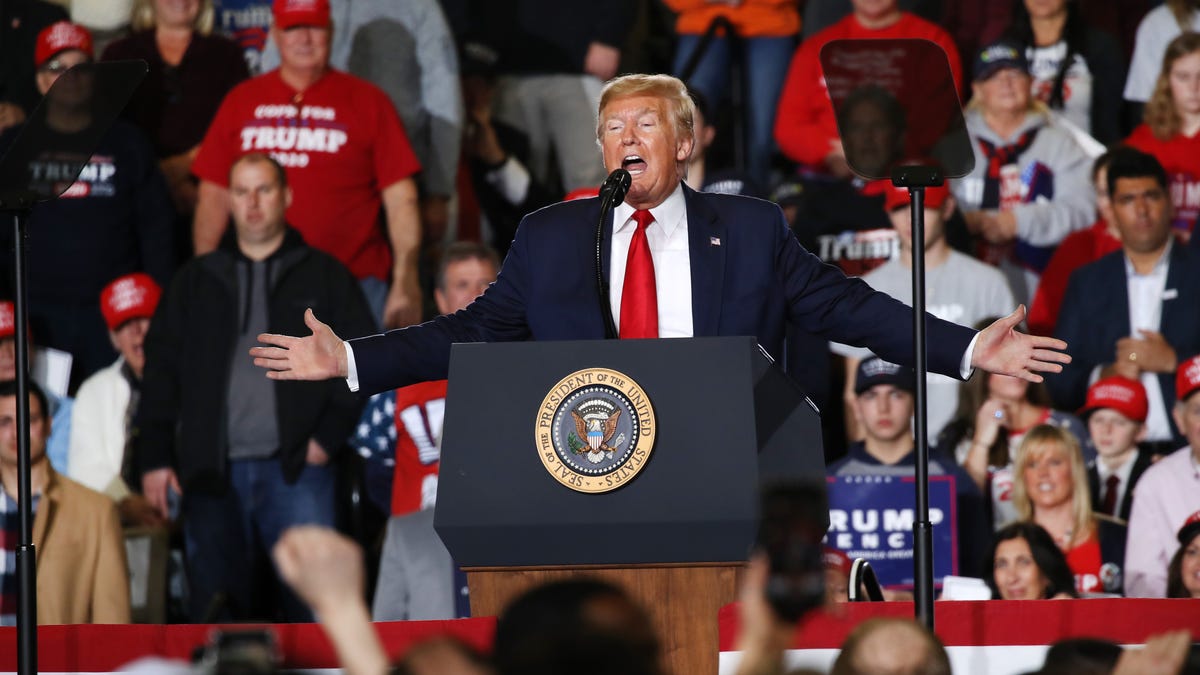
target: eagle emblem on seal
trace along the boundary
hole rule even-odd
[[[570,444],[575,454],[583,454],[593,464],[599,464],[606,458],[612,458],[613,454],[626,439],[622,433],[610,446],[610,441],[617,428],[621,410],[602,400],[593,400],[584,403],[571,411],[575,424],[575,436],[587,443]]]

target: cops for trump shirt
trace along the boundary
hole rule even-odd
[[[267,153],[285,167],[294,198],[286,213],[288,222],[301,232],[307,244],[336,256],[359,279],[372,276],[388,281],[391,274],[391,254],[384,228],[380,227],[381,190],[416,173],[420,168],[392,103],[382,91],[366,81],[332,69],[301,93],[285,83],[277,70],[246,81],[232,90],[223,102],[193,165],[193,173],[200,178],[227,187],[229,169],[236,157],[253,152]]]

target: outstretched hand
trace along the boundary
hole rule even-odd
[[[1026,313],[1023,303],[1011,314],[996,321],[984,329],[978,336],[971,359],[971,366],[990,372],[1008,375],[1036,383],[1044,380],[1040,373],[1057,373],[1062,371],[1062,364],[1070,363],[1071,357],[1063,351],[1068,347],[1065,342],[1054,338],[1024,334],[1016,330],[1016,326],[1024,320]]]
[[[272,346],[251,348],[249,352],[254,359],[254,364],[267,369],[267,377],[276,380],[322,380],[347,377],[348,370],[345,352],[342,341],[329,326],[318,320],[311,309],[306,309],[304,318],[306,326],[313,332],[309,337],[297,337],[266,333],[256,336],[259,342]]]

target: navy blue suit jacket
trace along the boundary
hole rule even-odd
[[[912,362],[911,308],[855,279],[849,279],[802,248],[793,236],[780,209],[772,203],[752,198],[696,192],[684,186],[690,254],[694,336],[753,336],[774,358],[780,356],[787,321],[838,342],[867,347],[886,360],[908,364]],[[496,282],[468,308],[421,325],[351,341],[361,392],[371,393],[415,382],[446,378],[452,342],[604,339],[604,327],[595,280],[595,229],[600,209],[599,198],[554,204],[528,215],[522,222]],[[959,378],[961,357],[976,331],[928,316],[929,370]],[[610,215],[604,227],[603,265],[607,274],[612,225]]]
[[[1066,341],[1073,362],[1064,366],[1061,374],[1046,376],[1046,383],[1058,409],[1075,411],[1085,404],[1090,372],[1098,365],[1102,366],[1113,362],[1117,340],[1132,335],[1124,252],[1117,251],[1074,271],[1070,276],[1055,330],[1056,336]],[[1174,349],[1179,363],[1200,352],[1200,254],[1176,241],[1171,250],[1159,331]],[[1174,401],[1174,373],[1160,373],[1157,377],[1175,439],[1180,443],[1184,442],[1170,414]]]

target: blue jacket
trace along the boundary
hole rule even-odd
[[[696,192],[684,186],[690,254],[694,336],[754,336],[771,357],[780,357],[787,323],[839,342],[866,347],[889,361],[912,364],[911,308],[825,264],[798,244],[776,204],[747,197]],[[373,393],[408,384],[447,377],[450,345],[457,342],[603,339],[605,330],[595,282],[595,229],[600,209],[599,198],[554,204],[528,215],[522,222],[496,282],[466,309],[417,326],[352,341],[361,392]],[[928,316],[929,370],[959,378],[961,358],[976,331]],[[612,226],[610,215],[604,227],[603,265],[607,275]]]
[[[1078,269],[1071,274],[1054,334],[1067,342],[1072,362],[1064,366],[1062,373],[1046,376],[1046,384],[1058,409],[1077,410],[1085,404],[1089,374],[1095,366],[1111,363],[1115,356],[1115,345],[1120,338],[1132,335],[1124,252],[1117,251]],[[1159,330],[1176,352],[1177,360],[1180,364],[1200,351],[1200,253],[1176,241],[1171,248]],[[1173,435],[1179,445],[1185,442],[1170,413],[1175,402],[1174,373],[1158,373],[1158,380]]]

